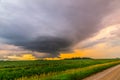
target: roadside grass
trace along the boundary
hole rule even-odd
[[[37,75],[30,77],[23,77],[19,79],[16,80],[82,80],[82,79],[87,77],[91,75],[106,69],[116,65],[120,64],[120,61],[114,61],[116,62],[111,62],[100,64],[93,65],[86,67],[81,68],[73,69],[68,70],[59,72],[52,72],[47,74]]]

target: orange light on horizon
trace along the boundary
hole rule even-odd
[[[74,52],[68,53],[61,53],[60,56],[61,59],[70,58],[79,57],[83,57],[84,55],[81,50],[74,50]]]
[[[74,52],[68,53],[60,53],[60,54],[59,58],[55,57],[56,58],[46,58],[43,60],[60,60],[64,59],[69,58],[82,57],[84,56],[82,52],[83,51],[78,50],[74,50]]]
[[[16,60],[36,60],[36,58],[31,54],[24,54],[21,56],[15,56],[17,55],[12,56],[8,56],[9,59]]]

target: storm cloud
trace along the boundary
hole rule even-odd
[[[39,52],[50,53],[53,55],[57,55],[61,52],[67,51],[71,50],[73,46],[80,42],[85,40],[93,36],[99,31],[106,26],[103,25],[104,21],[108,23],[104,23],[108,25],[113,23],[113,21],[109,20],[108,19],[115,16],[111,15],[114,14],[119,11],[119,4],[120,0],[70,0],[1,0],[0,5],[0,38],[4,39],[4,43],[22,47],[25,49]],[[114,23],[118,21],[118,19],[114,22]],[[3,42],[1,39],[1,43],[3,43]]]

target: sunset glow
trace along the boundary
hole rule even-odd
[[[58,1],[54,0],[30,0],[32,1],[24,0],[1,0],[0,3],[0,55],[0,59],[3,60],[34,60],[38,59],[57,60],[66,58],[79,57],[103,58],[113,58],[120,57],[120,9],[119,0],[96,0],[98,1],[92,0],[66,0],[68,1],[62,0]]]

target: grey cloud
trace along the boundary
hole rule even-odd
[[[98,44],[100,43],[104,43],[105,42],[105,38],[101,38],[103,39],[99,39],[95,41],[87,43],[80,47],[80,49],[84,49],[93,47]]]
[[[103,18],[111,14],[113,10],[114,10],[120,6],[113,6],[118,4],[119,0],[114,0],[116,1],[110,0],[58,0],[9,0],[2,0],[0,4],[0,37],[7,39],[6,43],[24,47],[24,48],[29,50],[42,52],[51,53],[55,53],[51,55],[59,55],[59,52],[65,51],[69,50],[72,46],[92,36],[96,33],[101,29],[103,28],[101,24]]]

